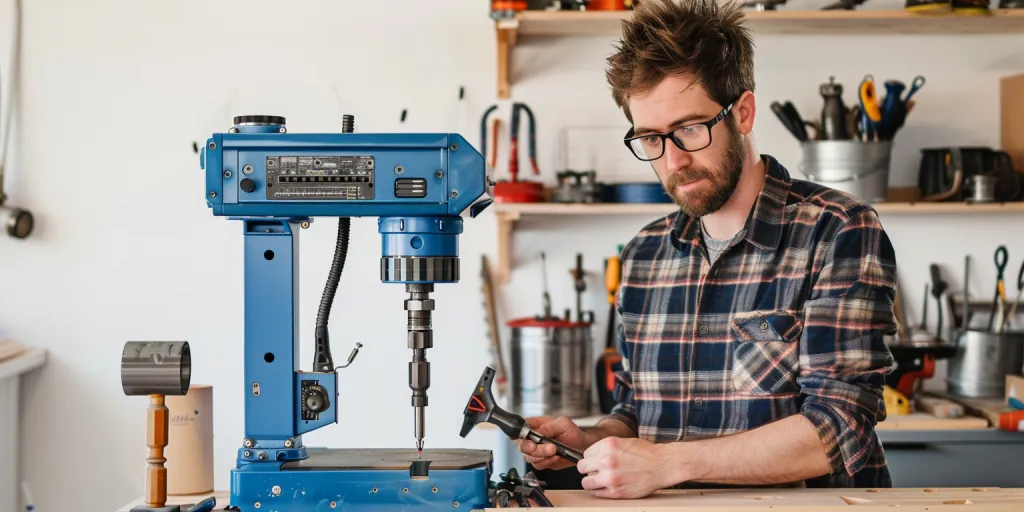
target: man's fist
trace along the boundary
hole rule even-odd
[[[580,451],[586,449],[593,441],[588,442],[588,435],[566,416],[553,419],[547,416],[525,418],[529,427],[542,436],[550,438]],[[516,439],[520,452],[524,454],[526,461],[538,469],[562,469],[574,466],[574,464],[555,454],[555,445],[546,443],[537,444],[530,441]]]
[[[594,443],[584,453],[584,457],[577,465],[579,472],[587,476],[582,480],[583,489],[592,491],[596,497],[619,499],[633,499],[646,497],[655,491],[675,484],[678,463],[669,446],[654,444],[648,441],[634,438],[628,439],[609,437]]]

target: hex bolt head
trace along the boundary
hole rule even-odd
[[[252,452],[249,450],[245,450],[243,453],[244,457],[246,457],[247,458],[252,456]]]
[[[252,174],[253,170],[253,169],[252,165],[248,165],[248,164],[243,167],[243,173],[247,175]]]
[[[215,198],[217,195],[218,194],[214,191],[210,191],[208,195],[209,195],[210,198]]]
[[[450,146],[451,151],[457,151],[458,149],[458,145],[454,143]]]
[[[226,178],[230,178],[232,175],[231,171],[229,170],[225,170],[223,176]]]
[[[458,195],[459,195],[457,191],[453,190],[451,193],[451,196],[453,199],[458,197]]]
[[[243,446],[247,448],[252,448],[254,445],[254,441],[250,438],[245,438],[243,441]]]
[[[274,496],[280,496],[280,495],[282,491],[281,487],[278,485],[274,485],[271,490],[271,494]]]
[[[294,446],[294,441],[291,439],[289,439],[284,442],[284,446],[287,448],[293,448]]]
[[[259,451],[258,458],[259,460],[264,461],[268,459],[268,455],[267,452],[263,451],[261,451],[260,453]]]
[[[217,148],[216,144],[214,142],[210,142],[208,146],[208,148],[212,150]]]
[[[336,508],[337,505],[335,501],[331,501],[330,504],[331,509]]]

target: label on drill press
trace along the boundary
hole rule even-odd
[[[374,200],[374,180],[375,162],[373,156],[269,156],[266,160],[266,175],[267,181],[266,194],[267,200]]]

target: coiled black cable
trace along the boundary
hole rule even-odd
[[[334,363],[330,348],[328,322],[331,310],[344,267],[348,249],[350,229],[350,218],[340,217],[338,223],[338,228],[335,251],[331,266],[318,310],[315,329],[315,343],[316,347],[313,366],[315,371],[329,372],[334,370]]]

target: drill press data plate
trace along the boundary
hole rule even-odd
[[[283,512],[388,510],[397,511],[471,510],[490,507],[489,484],[493,470],[493,452],[486,450],[451,449],[425,450],[421,459],[415,449],[338,449],[310,448],[308,458],[301,461],[253,463],[232,471],[231,505],[239,508],[241,512],[252,512],[266,510]],[[410,470],[416,460],[431,460],[426,477],[413,477]]]

